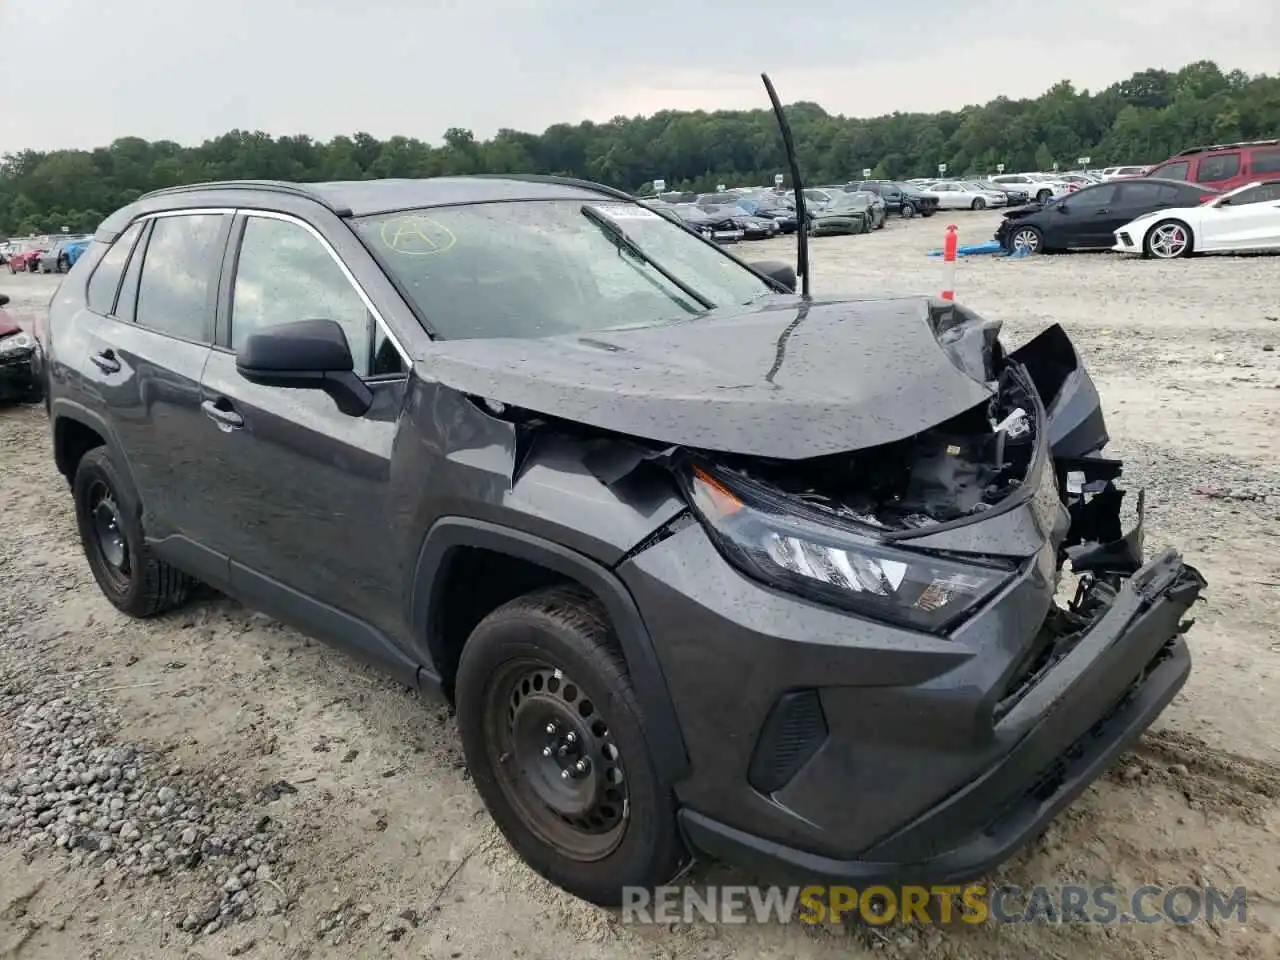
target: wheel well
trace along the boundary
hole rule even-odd
[[[103,445],[106,441],[97,431],[79,421],[66,418],[61,418],[56,421],[54,433],[55,462],[60,472],[69,480],[73,479],[77,467],[82,457],[90,450]]]
[[[438,599],[431,615],[428,643],[435,665],[447,696],[451,699],[454,679],[463,648],[473,630],[486,615],[511,600],[544,587],[559,585],[575,585],[588,592],[586,587],[571,578],[534,562],[489,549],[473,547],[457,547],[449,552],[440,574],[441,579],[433,593]]]

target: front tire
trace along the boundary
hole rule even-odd
[[[1009,247],[1011,254],[1021,248],[1025,248],[1028,255],[1043,253],[1044,249],[1043,235],[1038,229],[1032,226],[1018,226],[1011,232]]]
[[[532,869],[571,894],[606,908],[621,905],[625,886],[660,886],[675,877],[686,858],[676,823],[674,795],[658,779],[641,714],[611,626],[598,601],[579,589],[554,588],[519,597],[487,615],[475,629],[463,649],[455,683],[458,721],[466,762],[480,795],[505,838]]]
[[[972,204],[972,210],[979,211],[985,209],[986,205],[984,198],[975,198]]]
[[[1190,256],[1194,248],[1194,236],[1189,226],[1182,221],[1175,219],[1167,219],[1158,222],[1148,231],[1144,239],[1143,252],[1146,258],[1173,259]]]
[[[145,542],[139,518],[121,502],[120,491],[125,487],[104,446],[87,451],[79,462],[72,483],[76,518],[82,544],[90,569],[104,595],[116,608],[133,617],[146,618],[171,610],[187,600],[194,582],[188,576],[155,557]]]
[[[1047,189],[1042,189],[1036,193],[1035,198],[1037,202],[1043,205],[1045,203],[1051,198],[1053,194],[1051,190]]]
[[[901,214],[903,218],[909,219],[914,217],[916,213],[915,205],[909,202],[904,202],[901,208]]]

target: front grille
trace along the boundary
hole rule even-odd
[[[748,772],[748,780],[754,788],[765,794],[773,793],[785,786],[816,753],[829,734],[817,690],[807,689],[782,694],[771,710],[761,730]]]

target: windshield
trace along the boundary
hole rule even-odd
[[[743,305],[774,292],[765,281],[710,244],[654,212],[637,204],[602,200],[585,204],[578,200],[481,203],[363,217],[354,221],[356,230],[436,334],[446,339],[493,338],[532,338],[612,328],[655,325],[689,318],[716,308]]]

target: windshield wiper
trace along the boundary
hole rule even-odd
[[[656,261],[643,250],[635,240],[613,221],[590,205],[583,205],[580,210],[584,216],[602,230],[618,245],[652,267],[668,281],[706,310],[715,309],[715,304],[707,299]]]

